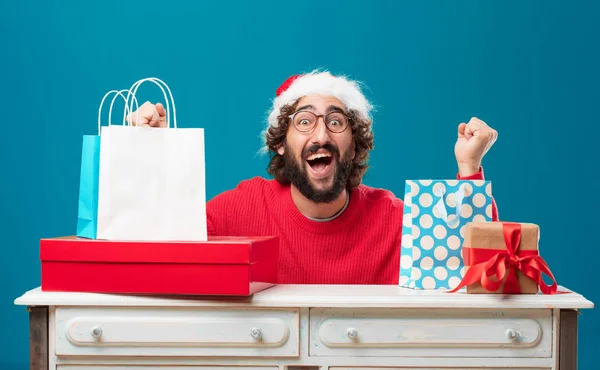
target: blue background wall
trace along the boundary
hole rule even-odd
[[[38,238],[74,234],[76,224],[81,135],[96,133],[97,106],[106,90],[128,87],[139,78],[155,76],[165,80],[174,91],[180,127],[205,127],[206,140],[207,198],[236,185],[241,179],[266,174],[267,159],[255,156],[265,115],[275,90],[288,75],[321,67],[365,81],[368,94],[380,108],[375,116],[376,145],[365,184],[389,189],[402,198],[404,179],[455,177],[456,167],[453,152],[457,124],[476,115],[499,131],[499,140],[485,158],[486,177],[491,180],[502,220],[534,222],[541,226],[541,251],[560,282],[599,304],[600,293],[594,281],[597,277],[600,240],[597,211],[600,207],[598,173],[600,54],[598,46],[600,7],[592,2],[536,1],[459,2],[351,1],[216,1],[178,2],[105,0],[92,2],[3,1],[0,5],[0,102],[2,122],[1,223],[0,314],[0,369],[27,369],[28,323],[25,308],[13,306],[13,299],[39,284]],[[580,369],[593,369],[599,345],[600,310],[587,311],[580,318]],[[149,84],[140,89],[141,99],[157,100],[156,89]]]

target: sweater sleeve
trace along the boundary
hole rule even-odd
[[[228,222],[232,216],[231,212],[236,209],[239,208],[244,199],[244,193],[242,184],[239,184],[234,188],[223,192],[217,195],[207,202],[206,206],[207,224],[207,233],[211,236],[219,236],[228,235],[229,231]]]
[[[484,176],[483,169],[484,168],[480,167],[478,172],[472,175],[468,176],[461,177],[460,174],[457,174],[457,179],[460,180],[484,180]],[[492,197],[492,221],[498,221],[499,219],[497,207],[494,197]]]
[[[240,220],[246,220],[250,218],[256,218],[257,205],[261,198],[262,190],[266,182],[257,177],[256,178],[240,182],[235,188],[225,191],[217,195],[207,202],[206,206],[207,222],[207,231],[209,236],[216,236],[233,235],[234,232],[239,229]]]
[[[207,232],[209,236],[225,235],[225,234],[228,209],[230,209],[231,202],[233,195],[229,194],[235,190],[229,190],[217,195],[209,201],[207,202],[206,206],[207,228]]]

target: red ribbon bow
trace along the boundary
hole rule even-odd
[[[521,225],[517,223],[502,223],[504,239],[507,249],[502,251],[490,249],[463,247],[466,264],[470,266],[460,284],[449,292],[455,292],[464,287],[480,281],[482,285],[487,291],[496,292],[506,276],[506,281],[503,288],[503,293],[510,294],[516,294],[521,293],[517,277],[517,269],[537,283],[542,293],[547,294],[555,294],[557,290],[557,283],[547,264],[539,255],[538,250],[518,250],[521,237]],[[545,284],[542,278],[542,272],[553,280],[553,284],[549,286]],[[495,280],[489,279],[495,275]]]

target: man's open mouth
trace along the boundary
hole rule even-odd
[[[321,172],[325,170],[331,163],[333,159],[332,153],[328,152],[318,152],[309,155],[306,160],[310,167],[316,172]]]

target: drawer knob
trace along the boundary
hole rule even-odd
[[[102,328],[98,326],[96,326],[91,329],[91,335],[95,338],[99,338],[102,334]]]
[[[255,339],[256,340],[260,340],[262,337],[262,332],[260,328],[252,328],[250,333],[251,337]]]
[[[358,332],[356,328],[351,327],[347,329],[346,334],[347,337],[353,339],[351,338],[356,338],[358,336]]]
[[[507,339],[511,340],[515,340],[518,338],[519,334],[516,330],[512,329],[508,329],[505,334],[506,334]]]

